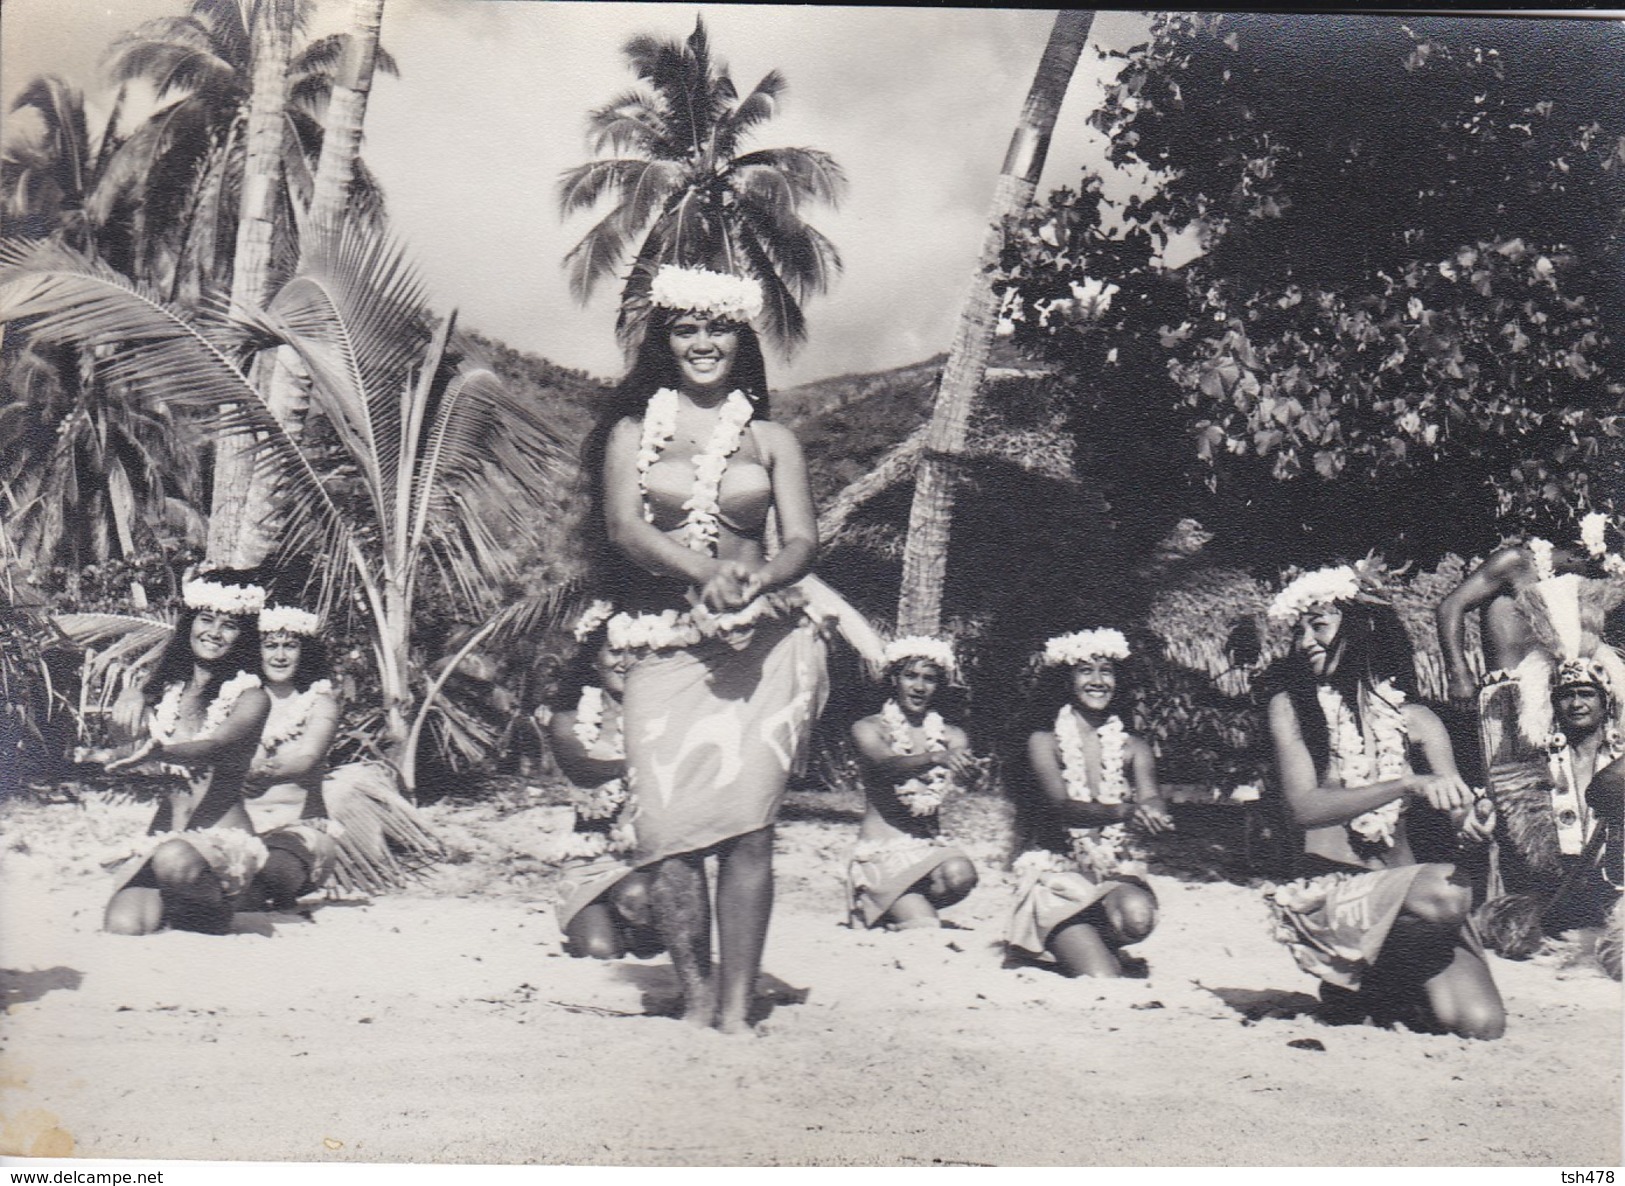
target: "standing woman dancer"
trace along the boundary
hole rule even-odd
[[[627,674],[624,707],[628,774],[635,801],[636,865],[652,869],[654,914],[678,975],[686,1021],[728,1032],[745,1032],[771,911],[773,827],[782,795],[827,692],[824,646],[797,582],[810,573],[817,546],[816,522],[803,454],[792,432],[768,419],[765,362],[750,320],[762,311],[762,289],[754,279],[665,265],[652,279],[650,316],[633,367],[588,443],[586,459],[609,547],[614,600],[624,610],[609,622],[609,644],[638,656]],[[711,854],[718,860],[716,907],[720,975],[712,985],[710,905],[704,861]],[[777,526],[778,548],[770,557],[767,540],[770,515]]]
[[[1156,899],[1128,852],[1125,825],[1131,821],[1152,834],[1173,828],[1173,821],[1159,794],[1153,754],[1147,742],[1128,733],[1112,708],[1118,689],[1118,664],[1129,657],[1128,641],[1120,631],[1108,628],[1081,631],[1047,640],[1041,659],[1044,667],[1060,674],[1045,681],[1063,686],[1040,700],[1047,708],[1060,701],[1053,723],[1029,734],[1026,753],[1041,803],[1039,846],[1019,857],[1011,869],[1018,877],[1017,900],[1007,933],[1008,946],[1032,956],[1052,955],[1066,976],[1118,977],[1124,974],[1119,949],[1147,938],[1156,924]]]
[[[106,763],[110,772],[153,761],[186,781],[160,803],[143,844],[116,874],[115,889],[105,911],[104,929],[115,934],[146,935],[163,926],[220,935],[229,931],[233,900],[265,865],[268,851],[254,833],[243,803],[244,782],[271,704],[258,676],[259,652],[257,617],[266,595],[250,574],[217,569],[186,583],[182,592],[185,609],[144,692],[146,737],[129,754]]]

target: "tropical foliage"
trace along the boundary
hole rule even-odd
[[[244,313],[244,323],[208,307],[188,315],[93,259],[53,244],[9,246],[0,252],[0,322],[27,319],[34,342],[109,343],[113,348],[97,364],[106,377],[148,404],[167,402],[207,416],[214,430],[258,433],[261,462],[272,470],[289,519],[283,555],[305,557],[335,613],[356,607],[367,624],[381,687],[384,729],[409,780],[428,695],[413,720],[412,609],[431,590],[486,616],[494,613],[514,567],[508,540],[522,533],[531,509],[552,498],[557,447],[536,409],[513,398],[489,369],[461,363],[452,344],[450,321],[434,322],[414,273],[388,238],[353,223],[338,234],[309,237],[298,272],[265,311]],[[290,346],[312,377],[312,401],[323,428],[296,442],[277,424],[240,364],[245,346]],[[537,609],[533,601],[510,604],[508,618]]]
[[[567,171],[560,181],[560,206],[565,215],[591,209],[607,196],[614,204],[565,258],[572,289],[583,301],[632,254],[633,268],[622,295],[618,330],[625,340],[636,336],[654,270],[664,262],[754,275],[764,284],[766,330],[785,348],[806,337],[803,304],[810,295],[825,291],[841,264],[835,245],[802,218],[800,211],[810,201],[837,202],[845,186],[844,172],[826,152],[804,147],[741,150],[745,139],[776,112],[787,82],[772,70],[742,100],[722,63],[713,59],[703,21],[697,19],[694,32],[683,42],[636,36],[623,47],[629,67],[647,87],[626,92],[588,116],[590,150],[603,156]]]
[[[1105,411],[1126,404],[1169,432],[1110,437],[1130,449],[1129,474],[1161,473],[1180,495],[1167,510],[1229,524],[1265,553],[1300,559],[1366,550],[1373,521],[1395,524],[1405,535],[1382,544],[1419,559],[1493,544],[1498,527],[1559,518],[1616,495],[1593,480],[1619,471],[1625,389],[1617,380],[1621,205],[1625,195],[1625,98],[1615,73],[1593,68],[1625,49],[1625,31],[1603,22],[1547,27],[1485,21],[1411,26],[1346,17],[1284,28],[1277,17],[1159,17],[1150,42],[1130,52],[1096,122],[1111,135],[1114,162],[1152,171],[1156,192],[1129,204],[1112,230],[1095,191],[1059,192],[1027,219],[1007,253],[1015,339],[1062,363]],[[1198,243],[1197,255],[1175,271],[1162,266],[1161,247],[1175,237]],[[1305,53],[1317,63],[1284,88],[1279,80]],[[1194,461],[1208,492],[1181,480]]]
[[[226,0],[192,0],[187,16],[150,20],[116,40],[107,52],[106,69],[114,83],[146,82],[154,89],[160,104],[121,145],[142,214],[138,265],[129,274],[159,285],[166,299],[194,303],[208,289],[229,287],[245,155],[246,120],[253,80],[251,21],[257,4]],[[285,272],[297,256],[295,211],[307,208],[322,137],[322,119],[347,42],[346,34],[335,34],[300,45],[289,62],[281,193],[277,194],[281,238],[276,252]],[[351,191],[351,206],[362,216],[374,220],[382,215],[382,195],[368,172],[359,164]],[[310,0],[258,0],[291,6],[295,35],[305,30],[312,7]],[[379,68],[394,74],[394,60],[379,50]]]

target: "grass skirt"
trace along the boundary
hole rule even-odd
[[[1336,987],[1358,991],[1363,975],[1375,961],[1394,924],[1413,883],[1425,866],[1413,865],[1381,870],[1369,870],[1322,860],[1313,875],[1263,890],[1273,917],[1272,935],[1287,946],[1300,969]]]
[[[556,909],[557,921],[561,934],[567,934],[569,926],[578,913],[608,893],[635,869],[623,859],[613,856],[603,856],[592,860],[568,862],[561,870],[559,885],[560,899]]]
[[[852,919],[866,927],[875,927],[900,896],[947,861],[957,858],[969,860],[963,851],[938,838],[899,837],[887,840],[860,842],[854,850],[847,872],[848,897]]]
[[[224,895],[229,899],[238,896],[266,863],[268,852],[264,842],[250,831],[236,828],[210,828],[190,831],[158,833],[144,837],[133,853],[114,870],[114,895],[125,888],[147,864],[156,849],[170,840],[182,841],[194,849],[219,881]]]
[[[1072,856],[1036,848],[1024,854],[1011,866],[1018,879],[1016,902],[1007,928],[1006,941],[1009,946],[1036,956],[1044,954],[1048,939],[1052,932],[1092,907],[1122,885],[1134,885],[1151,892],[1141,879],[1129,875],[1098,879],[1085,871]]]
[[[629,784],[634,804],[635,864],[641,867],[678,854],[704,851],[724,841],[773,824],[790,775],[801,764],[811,727],[822,709],[828,687],[824,643],[813,623],[799,611],[760,622],[738,648],[718,637],[685,649],[649,653],[637,661],[627,675],[623,706]]]

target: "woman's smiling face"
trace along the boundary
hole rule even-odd
[[[199,610],[193,621],[191,631],[191,645],[194,657],[203,663],[213,663],[224,659],[231,651],[242,631],[242,623],[236,616],[209,609]]]
[[[728,382],[739,346],[739,332],[735,323],[721,319],[713,319],[693,314],[684,314],[673,322],[668,332],[668,338],[684,388],[692,390],[710,390],[722,387]]]
[[[278,631],[261,636],[261,657],[264,676],[268,682],[279,684],[291,682],[297,670],[302,652],[302,642],[298,636],[286,631]]]
[[[1090,657],[1073,665],[1071,670],[1073,698],[1080,707],[1097,712],[1106,711],[1115,695],[1116,683],[1116,672],[1114,660],[1102,657]]]

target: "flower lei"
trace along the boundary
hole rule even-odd
[[[1324,684],[1317,687],[1317,697],[1327,725],[1330,750],[1343,787],[1355,788],[1400,778],[1410,772],[1407,751],[1407,731],[1399,705],[1405,697],[1387,681],[1380,682],[1362,702],[1375,753],[1368,752],[1365,736],[1353,710],[1336,689]],[[1404,799],[1400,797],[1354,818],[1345,825],[1351,834],[1367,842],[1392,847],[1399,818],[1404,809]]]
[[[248,689],[262,686],[259,675],[244,671],[224,682],[206,711],[203,724],[190,740],[202,740],[212,735],[229,717],[239,697]],[[151,729],[151,737],[162,745],[172,742],[180,721],[180,707],[185,685],[183,680],[169,685],[155,709]]]
[[[1625,556],[1607,551],[1606,532],[1609,521],[1608,516],[1600,512],[1590,512],[1582,519],[1580,541],[1594,561],[1600,562],[1606,572],[1613,576],[1625,576]]]
[[[1574,753],[1565,735],[1559,730],[1553,732],[1547,743],[1548,768],[1552,789],[1551,798],[1560,851],[1569,856],[1577,855],[1582,849],[1585,837],[1582,822],[1587,813],[1574,765]],[[1614,722],[1610,720],[1603,731],[1602,744],[1596,757],[1594,769],[1600,770],[1625,755],[1625,739]]]
[[[792,587],[760,596],[739,610],[721,614],[714,613],[701,604],[682,612],[670,608],[658,614],[621,612],[610,618],[607,627],[607,641],[612,650],[653,651],[691,647],[719,636],[738,648],[746,644],[755,625],[764,619],[778,617],[790,609],[802,610],[818,621],[822,621],[798,589]]]
[[[1056,718],[1055,731],[1068,797],[1077,801],[1119,805],[1128,798],[1129,785],[1126,774],[1127,732],[1120,718],[1114,715],[1096,729],[1101,759],[1101,781],[1098,788],[1089,787],[1082,732],[1077,714],[1071,705],[1063,705]],[[1138,862],[1131,861],[1126,827],[1120,822],[1097,827],[1073,827],[1068,829],[1073,859],[1083,868],[1102,878],[1138,871]]]
[[[691,460],[695,473],[694,485],[682,508],[688,512],[680,531],[683,545],[700,553],[713,554],[719,530],[719,487],[730,457],[738,448],[753,413],[751,402],[741,391],[735,390],[726,397],[705,449]],[[653,522],[653,510],[648,501],[647,474],[675,433],[679,404],[678,392],[663,387],[651,397],[645,412],[636,464],[646,521]]]
[[[917,817],[934,815],[939,809],[950,788],[951,775],[947,767],[935,766],[925,773],[898,784],[895,789],[896,797]],[[915,753],[911,725],[896,700],[888,699],[881,712],[893,755],[909,755]],[[947,750],[945,722],[939,713],[929,710],[923,719],[924,753]]]
[[[570,799],[579,820],[598,820],[611,818],[628,802],[629,796],[624,776],[618,776],[594,787],[572,787]],[[590,750],[600,740],[605,712],[605,695],[603,689],[589,685],[583,688],[576,707],[576,719],[571,731],[586,751]],[[624,760],[624,737],[604,760]]]
[[[1532,557],[1536,578],[1541,581],[1551,579],[1555,574],[1553,559],[1554,546],[1550,541],[1536,537],[1528,540],[1527,545]]]
[[[1101,750],[1101,786],[1096,790],[1088,785],[1082,734],[1077,714],[1071,705],[1063,705],[1056,718],[1055,733],[1062,760],[1063,773],[1069,797],[1077,801],[1119,804],[1126,800],[1129,788],[1126,773],[1126,730],[1120,718],[1113,715],[1095,731]]]
[[[282,721],[268,723],[260,741],[261,748],[269,753],[285,742],[297,737],[302,733],[317,696],[333,694],[332,682],[326,678],[314,682],[303,693],[295,693],[292,698],[293,708]]]

